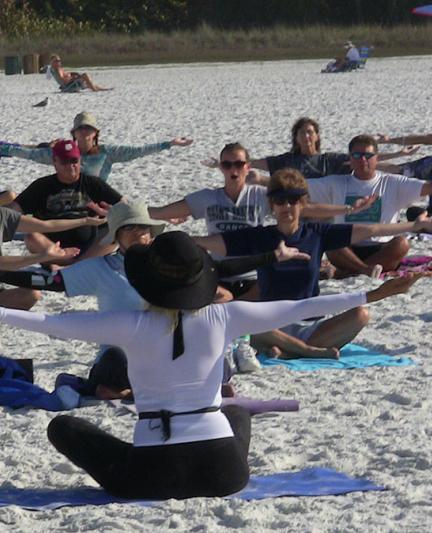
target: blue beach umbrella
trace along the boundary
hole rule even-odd
[[[426,5],[417,7],[412,9],[411,13],[416,15],[427,16],[432,16],[432,5],[430,4],[431,5]]]

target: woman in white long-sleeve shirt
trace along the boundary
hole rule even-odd
[[[211,257],[183,232],[170,232],[157,237],[151,247],[133,246],[125,255],[125,270],[131,284],[152,306],[146,311],[65,314],[50,316],[0,308],[0,320],[10,325],[63,338],[72,338],[120,346],[127,354],[129,376],[139,417],[135,427],[133,444],[117,439],[84,420],[64,415],[56,418],[49,424],[48,435],[55,447],[77,465],[84,469],[110,493],[127,498],[184,498],[198,496],[220,496],[236,492],[246,485],[249,475],[247,457],[250,435],[249,414],[239,406],[230,406],[221,411],[221,380],[224,349],[231,340],[246,332],[257,333],[308,317],[338,312],[405,291],[419,276],[393,280],[368,293],[341,294],[296,301],[261,302],[257,303],[238,301],[222,304],[211,304],[218,282],[218,276]]]

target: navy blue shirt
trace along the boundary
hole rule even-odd
[[[345,153],[337,153],[329,152],[321,154],[309,155],[305,155],[298,153],[288,152],[280,155],[267,157],[266,160],[270,174],[272,174],[276,171],[283,168],[294,168],[300,171],[306,179],[318,178],[329,175],[340,174],[346,174],[350,172],[350,167],[347,163],[349,162],[349,155]]]
[[[279,241],[284,240],[287,246],[298,248],[300,252],[308,253],[311,257],[311,261],[295,260],[275,263],[258,269],[258,281],[262,300],[297,300],[319,295],[319,274],[322,255],[325,251],[342,248],[351,245],[352,225],[348,224],[334,224],[300,223],[299,229],[292,236],[285,236],[275,225],[271,226],[251,228],[220,234],[224,240],[228,256],[251,255],[271,251],[278,247]]]

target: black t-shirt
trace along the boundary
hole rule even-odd
[[[351,242],[352,224],[335,224],[301,223],[298,230],[289,237],[280,232],[277,226],[261,226],[230,232],[222,233],[228,256],[234,256],[251,255],[271,251],[278,247],[279,241],[284,240],[287,246],[298,248],[301,252],[308,253],[311,257],[311,261],[297,260],[291,260],[262,267],[258,269],[258,281],[262,300],[295,300],[317,296],[319,292],[319,272],[322,255],[326,251],[349,246]]]
[[[348,164],[349,160],[349,155],[344,153],[334,153],[330,152],[321,154],[311,155],[306,155],[290,152],[279,155],[267,157],[266,160],[270,174],[283,168],[294,168],[300,171],[306,179],[318,178],[329,175],[340,174],[346,174],[350,172],[350,168]]]
[[[99,178],[81,174],[79,180],[71,184],[65,184],[59,181],[56,174],[36,179],[22,192],[18,196],[15,201],[19,204],[24,214],[31,214],[38,218],[46,220],[55,219],[73,219],[95,214],[86,206],[90,201],[99,202],[104,201],[110,204],[114,204],[121,200],[122,195]],[[82,246],[89,242],[94,236],[94,229],[87,226],[79,229],[47,235],[53,240],[60,240],[63,246]]]

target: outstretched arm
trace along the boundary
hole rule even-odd
[[[395,152],[379,153],[378,156],[378,160],[379,162],[383,162],[391,159],[403,157],[407,157],[413,155],[420,149],[419,145],[415,146],[409,145]]]
[[[269,170],[266,158],[261,158],[263,159],[253,159],[250,161],[250,165],[252,168],[256,168],[262,170],[267,171]]]
[[[20,158],[34,161],[43,164],[52,165],[52,151],[51,147],[46,147],[42,148],[22,146],[23,145],[9,144],[2,144],[0,147],[0,155],[3,156],[16,157]]]
[[[430,277],[422,273],[417,273],[403,278],[395,278],[384,283],[378,288],[366,293],[346,293],[316,297],[303,300],[291,301],[255,302],[235,301],[226,304],[227,340],[231,340],[247,332],[253,334],[260,333],[281,327],[291,323],[316,316],[339,313],[345,310],[357,307],[367,303],[372,303],[394,295],[407,292],[412,285],[422,277]]]
[[[404,136],[398,137],[391,137],[387,135],[379,134],[376,136],[378,144],[390,144],[413,145],[419,144],[432,145],[432,134],[412,134]]]
[[[165,150],[169,150],[173,146],[178,146],[183,147],[191,145],[194,140],[183,137],[179,137],[171,140],[153,144],[146,144],[142,146],[105,145],[105,149],[112,163],[121,162],[125,162]]]
[[[312,203],[306,204],[302,209],[301,216],[307,218],[327,218],[342,215],[354,214],[369,209],[376,200],[378,195],[370,195],[359,199],[352,205],[343,205]]]
[[[27,232],[39,232],[43,233],[60,232],[69,230],[88,225],[91,226],[99,226],[107,222],[105,218],[91,217],[85,217],[74,219],[42,220],[32,217],[26,215],[22,215],[17,227],[18,231]]]
[[[427,218],[423,219],[419,217],[414,222],[387,224],[352,224],[352,231],[351,244],[353,244],[372,238],[370,237],[387,236],[391,236],[410,232],[414,233],[423,232],[432,233],[432,218]]]
[[[185,199],[172,203],[162,207],[149,207],[148,212],[151,218],[158,220],[164,220],[168,221],[171,219],[183,218],[187,217],[191,215],[191,211]]]
[[[63,292],[66,290],[61,272],[61,271],[50,274],[39,274],[31,271],[27,271],[19,270],[21,271],[3,272],[0,271],[0,281],[7,284],[19,287],[32,289],[53,291],[54,292]]]
[[[0,322],[25,330],[48,334],[61,339],[74,339],[101,344],[110,344],[122,347],[127,346],[135,334],[141,311],[110,312],[100,313],[95,312],[67,313],[52,315],[9,309],[0,307]]]
[[[225,259],[220,261],[215,262],[218,274],[220,278],[242,274],[249,271],[278,262],[283,262],[289,260],[310,260],[310,255],[300,252],[297,248],[287,247],[284,241],[281,241],[275,250],[265,253],[249,256]]]
[[[209,236],[201,237],[193,237],[196,243],[203,248],[209,251],[217,254],[221,256],[226,256],[227,251],[224,240],[220,234],[214,234]]]
[[[76,256],[79,252],[79,248],[74,248],[62,249],[59,243],[54,243],[43,252],[22,256],[0,256],[0,270],[9,271],[13,271],[40,263],[62,261]]]

